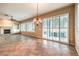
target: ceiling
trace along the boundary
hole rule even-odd
[[[36,16],[37,12],[37,11],[36,7],[37,9],[36,3],[0,3],[0,14],[3,13],[13,16],[13,18],[17,20],[18,21],[22,21],[22,20],[30,18]],[[59,8],[63,8],[62,7],[70,5],[72,3],[39,3],[38,6],[38,11],[39,15],[44,13],[48,13],[47,12],[55,10]]]

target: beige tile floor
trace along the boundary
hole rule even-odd
[[[0,55],[3,56],[77,56],[77,53],[74,47],[70,46],[55,42],[51,41],[49,41],[41,39],[34,38],[26,36],[20,35],[0,35]]]

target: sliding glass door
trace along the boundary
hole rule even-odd
[[[43,32],[42,31],[43,35],[42,33],[43,37],[44,38],[48,40],[53,40],[62,42],[67,43],[68,43],[69,39],[68,41],[69,38],[67,37],[69,36],[68,33],[68,28],[69,30],[68,26],[69,20],[68,22],[69,18],[68,16],[70,16],[68,14],[64,14],[64,15],[52,17],[43,19],[43,26],[42,24],[43,28],[42,26],[43,30],[42,28]]]
[[[43,33],[42,31],[43,38],[46,38],[47,40],[48,36],[48,29],[47,28],[48,24],[47,26],[48,21],[49,20],[45,19],[43,21],[43,28],[42,26],[43,30],[42,28]]]
[[[49,38],[48,39],[52,40],[53,38],[53,28],[52,24],[53,24],[52,20],[52,16],[49,20]]]
[[[45,38],[49,40],[52,40],[53,36],[52,38],[53,34],[53,28],[52,30],[53,26],[52,28],[53,21],[52,23],[52,18],[46,18],[48,19],[44,19],[43,22],[43,28],[42,26],[43,30],[43,32],[42,32],[43,34],[43,38]]]
[[[53,17],[53,21],[52,19],[53,23],[53,39],[51,40],[59,41],[59,17]]]
[[[67,14],[60,16],[60,41],[63,42],[68,43],[70,41],[68,39],[70,38],[68,37],[69,35],[68,36],[69,32],[68,33],[69,29],[68,31],[69,27],[68,24],[69,26],[69,19],[68,14]]]

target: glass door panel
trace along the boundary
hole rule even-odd
[[[43,38],[45,38],[49,40],[53,40],[66,43],[69,43],[69,39],[68,35],[69,37],[68,33],[69,35],[68,31],[69,27],[68,28],[69,20],[69,15],[67,14],[65,14],[63,15],[50,18],[43,19],[43,26],[42,24],[43,28],[43,33],[42,31],[43,35]]]
[[[53,36],[52,35],[53,28],[52,27],[52,18],[49,18],[49,23],[48,28],[49,26],[48,30],[49,28],[49,35],[48,39],[52,40]]]
[[[46,24],[47,22],[47,26],[46,31],[47,29],[46,34],[47,35],[46,39],[49,40],[49,20],[47,18]]]
[[[68,25],[69,21],[68,22],[69,19],[68,14],[64,14],[66,15],[60,16],[60,42],[68,43],[69,42],[68,37],[69,36],[68,33],[68,27],[69,29]]]
[[[54,17],[53,20],[53,40],[58,41],[59,41],[59,17]]]
[[[47,38],[46,39],[48,38],[47,26],[47,19],[44,19],[43,22],[43,28],[42,26],[43,30],[42,34],[43,32],[43,38]]]

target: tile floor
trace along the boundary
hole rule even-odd
[[[20,35],[0,35],[0,55],[3,56],[77,56],[77,53],[74,47],[70,46],[55,42],[51,41],[49,41],[41,39],[34,38],[26,36]]]

